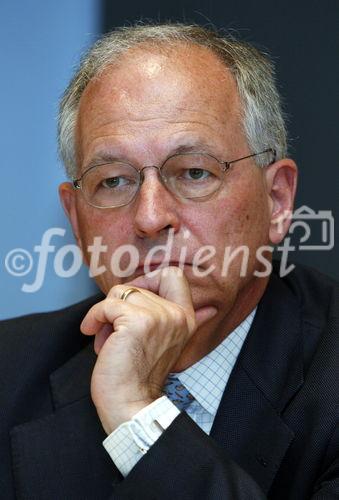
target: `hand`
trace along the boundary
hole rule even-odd
[[[108,435],[123,422],[128,420],[141,409],[162,395],[161,390],[168,374],[180,356],[186,344],[199,326],[215,315],[216,311],[213,307],[206,307],[194,312],[189,286],[181,270],[176,267],[169,267],[140,277],[127,284],[114,286],[105,299],[91,308],[81,324],[81,331],[86,335],[95,335],[95,350],[98,356],[92,375],[91,388],[92,398],[105,431]],[[125,302],[120,299],[121,293],[132,285],[140,291],[129,295]]]

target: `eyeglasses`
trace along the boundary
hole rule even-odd
[[[211,155],[202,153],[190,153],[176,154],[167,158],[161,166],[146,166],[139,170],[132,165],[119,161],[95,165],[86,170],[80,178],[73,180],[74,189],[81,189],[85,200],[95,208],[115,208],[129,204],[136,196],[144,179],[144,169],[149,168],[156,168],[159,172],[162,183],[173,194],[180,199],[203,201],[220,189],[224,180],[224,175],[234,163],[250,158],[266,154],[270,155],[267,165],[274,163],[276,159],[276,153],[274,149],[270,148],[260,152],[227,162],[219,160]]]

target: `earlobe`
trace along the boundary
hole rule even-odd
[[[59,187],[59,194],[62,206],[69,220],[72,227],[73,233],[79,247],[82,248],[81,241],[79,234],[79,229],[77,213],[76,206],[76,194],[72,185],[70,182],[63,182]]]
[[[287,233],[291,220],[297,184],[297,176],[298,174],[297,167],[294,161],[290,159],[283,159],[276,162],[267,168],[266,175],[266,184],[269,197],[270,209],[270,224],[269,237],[272,244],[276,244],[280,243]]]

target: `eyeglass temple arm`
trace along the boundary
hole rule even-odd
[[[231,166],[231,164],[241,161],[245,159],[251,158],[265,153],[269,153],[269,152],[273,154],[272,161],[268,164],[270,165],[276,162],[276,150],[273,148],[269,148],[261,152],[245,156],[241,158],[228,162],[223,162],[225,166],[226,170],[227,169]]]

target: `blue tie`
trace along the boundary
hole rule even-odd
[[[180,411],[184,410],[190,405],[194,398],[185,387],[181,383],[178,378],[172,375],[169,375],[164,385],[163,390],[172,402],[177,406]]]

